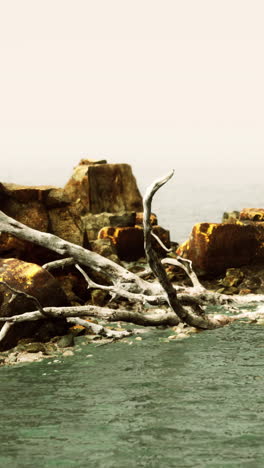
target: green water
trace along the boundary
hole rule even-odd
[[[162,338],[168,336],[169,331],[153,330],[140,341],[133,341],[132,345],[120,342],[98,347],[91,345],[82,348],[75,356],[64,358],[59,362],[46,361],[0,369],[1,393],[0,466],[6,468],[25,467],[40,468],[97,467],[102,468],[151,467],[264,467],[264,388],[264,327],[257,325],[236,324],[219,330],[194,335],[188,339],[180,341],[162,342]]]

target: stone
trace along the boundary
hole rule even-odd
[[[34,229],[44,232],[50,232],[68,240],[81,244],[83,236],[78,227],[73,215],[69,211],[69,205],[70,201],[63,189],[61,189],[51,186],[25,186],[13,184],[0,184],[0,209],[9,216],[26,225]],[[3,233],[0,237],[0,256],[15,257],[33,262],[38,262],[40,257],[45,262],[54,260],[56,255],[47,249],[40,247],[29,242],[17,239],[14,237]]]
[[[57,207],[49,210],[50,232],[67,241],[82,246],[84,238],[81,221],[76,217],[72,215],[71,210],[66,207]]]
[[[78,200],[80,207],[80,211],[83,215],[87,213],[98,213],[107,212],[116,213],[124,211],[142,211],[142,198],[138,189],[135,178],[132,173],[131,167],[127,164],[109,164],[103,163],[97,164],[96,162],[91,164],[89,160],[83,160],[75,169],[71,178],[65,186],[65,190],[67,194],[72,201]]]
[[[65,206],[70,204],[70,200],[67,194],[63,188],[52,188],[47,195],[45,205],[49,208],[55,208]]]
[[[258,221],[263,222],[264,220],[264,209],[262,208],[244,208],[240,213],[239,217],[240,221]]]
[[[44,354],[49,354],[46,347],[43,343],[39,342],[29,342],[31,343],[19,344],[16,348],[16,350],[20,352],[23,351],[27,352],[28,353],[36,353],[40,352]]]
[[[95,214],[89,213],[83,216],[82,215],[82,220],[83,228],[87,235],[89,242],[97,239],[99,231],[106,226],[121,227],[134,226],[135,224],[136,212],[124,212],[122,213],[118,213],[114,214],[110,213],[105,213]]]
[[[223,215],[222,219],[222,223],[236,223],[239,219],[239,215],[240,215],[239,211],[234,211],[230,212],[224,212]]]
[[[257,258],[258,254],[263,255],[260,252],[260,244],[258,239],[259,233],[257,228],[251,224],[250,225],[221,223],[199,223],[194,226],[190,238],[177,249],[177,254],[192,261],[193,267],[195,272],[200,275],[217,275],[224,272],[227,268],[236,267],[249,264]],[[264,235],[264,230],[261,234]]]
[[[117,251],[115,246],[112,241],[111,238],[105,237],[107,238],[100,238],[96,240],[91,242],[91,249],[94,253],[95,252],[104,257],[109,258],[116,262],[116,263],[120,263],[119,259],[117,255]]]
[[[60,306],[69,304],[66,297],[57,280],[46,270],[37,265],[19,260],[10,258],[11,259],[0,259],[0,280],[5,282],[13,287],[37,298],[43,307],[48,306]],[[4,285],[0,285],[0,316],[10,316],[36,310],[36,304],[30,299],[24,296],[17,296],[11,300],[12,294]],[[41,326],[41,321],[34,321],[30,322],[24,322],[15,324],[10,330],[6,337],[0,345],[0,349],[6,349],[16,345],[17,341],[24,337],[33,336]],[[57,322],[59,328],[67,325],[64,319],[58,319]],[[56,329],[56,321],[52,320],[52,327]]]
[[[228,269],[227,269],[225,278],[221,281],[221,284],[225,287],[229,287],[229,288],[238,286],[242,281],[244,277],[244,275],[242,271],[238,269],[234,268],[230,268]]]
[[[74,346],[74,338],[73,334],[69,333],[61,337],[57,342],[58,347],[63,348],[67,347],[71,347]]]
[[[137,260],[145,255],[144,248],[144,235],[142,226],[137,226],[133,227],[127,227],[121,228],[109,227],[105,227],[99,232],[98,237],[101,239],[109,238],[112,242],[116,249],[118,257],[122,260],[127,261],[133,261]],[[157,235],[161,240],[168,249],[170,245],[170,239],[169,232],[159,226],[153,226],[153,233]],[[165,254],[164,250],[160,247],[159,243],[153,238],[153,248],[159,252],[164,255]]]
[[[135,224],[138,225],[143,225],[143,212],[137,212],[136,215]],[[150,218],[150,224],[152,225],[156,225],[158,224],[157,217],[155,214],[151,213]]]
[[[94,289],[91,293],[91,301],[93,305],[102,307],[106,305],[109,299],[110,298],[108,293],[106,290],[98,289]]]
[[[66,357],[71,356],[75,355],[73,354],[75,353],[71,350],[67,350],[63,352],[62,356]]]
[[[41,361],[43,357],[44,357],[42,352],[33,353],[29,352],[25,352],[20,354],[16,357],[16,361],[14,362],[21,363],[28,363]]]

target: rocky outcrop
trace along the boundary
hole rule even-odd
[[[82,245],[83,241],[83,236],[80,221],[71,208],[71,203],[67,195],[63,189],[56,188],[52,186],[24,186],[13,184],[6,184],[2,183],[0,186],[0,209],[8,215],[22,223],[27,225],[35,229],[45,232],[50,232],[66,240]],[[44,249],[24,241],[19,240],[11,236],[4,234],[0,234],[0,255],[6,257],[14,257],[35,262],[42,258],[43,262],[54,259],[52,255]]]
[[[5,282],[12,287],[33,296],[37,298],[42,306],[59,306],[68,304],[67,298],[58,281],[47,271],[42,268],[38,265],[11,258],[6,259],[0,259],[0,280]],[[6,317],[34,310],[36,310],[36,305],[33,300],[21,295],[12,298],[12,292],[3,285],[0,285],[0,317]],[[1,349],[15,345],[18,339],[34,334],[39,328],[40,324],[36,322],[27,322],[19,324],[15,324],[11,329],[9,333],[1,344]],[[65,325],[64,321],[52,321],[52,333],[65,329]],[[56,324],[60,326],[56,330]]]
[[[71,178],[64,189],[51,186],[24,186],[12,184],[0,184],[0,209],[13,218],[35,229],[45,232],[49,232],[68,241],[87,248],[92,248],[100,230],[105,227],[120,228],[133,228],[132,242],[132,246],[139,242],[139,246],[135,246],[134,254],[137,249],[141,257],[144,253],[143,248],[142,233],[138,236],[135,226],[142,224],[142,199],[130,166],[126,164],[107,164],[106,160],[94,161],[83,159],[75,169]],[[3,233],[0,237],[0,257],[14,257],[33,262],[42,263],[53,260],[57,257],[44,249],[25,241],[19,240]],[[118,250],[122,252],[120,258],[130,256],[123,253],[126,243],[121,240],[122,246]],[[152,215],[152,224],[157,224],[156,216]],[[117,254],[113,243],[113,255]],[[126,248],[132,250],[128,243]],[[122,239],[127,235],[122,233]]]
[[[132,261],[136,260],[145,255],[144,248],[144,240],[143,227],[138,225],[133,227],[105,227],[101,229],[98,235],[99,239],[111,239],[112,242],[116,249],[118,257],[122,260],[128,261]],[[170,236],[168,231],[159,226],[153,226],[153,233],[160,238],[164,245],[168,248],[170,247]],[[153,237],[153,248],[158,251],[164,256],[165,252]]]
[[[239,215],[239,219],[244,222],[245,221],[257,221],[264,222],[264,209],[258,208],[260,209],[252,208],[246,208],[242,210]]]
[[[178,248],[177,253],[183,257],[192,261],[193,267],[197,274],[202,275],[216,275],[221,273],[231,267],[238,267],[253,262],[256,258],[259,245],[257,238],[258,231],[254,225],[232,224],[201,223],[194,226],[189,240],[188,240]]]
[[[200,275],[217,275],[222,273],[229,268],[240,267],[244,265],[264,263],[264,209],[247,208],[240,212],[234,211],[230,213],[224,213],[223,219],[223,223],[202,223],[194,225],[190,238],[178,248],[177,253],[182,256],[192,261],[194,270]]]
[[[65,187],[65,191],[73,203],[78,201],[79,209],[81,214],[90,213],[96,214],[104,212],[115,213],[125,211],[142,211],[142,199],[130,166],[127,164],[108,164],[104,161],[81,160],[80,164],[76,167],[72,176]]]

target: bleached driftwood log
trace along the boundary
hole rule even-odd
[[[245,304],[256,301],[264,301],[264,297],[256,295],[242,296],[228,296],[207,291],[200,283],[193,270],[190,262],[179,257],[175,259],[170,258],[161,260],[151,246],[152,227],[150,221],[151,205],[154,194],[172,177],[173,173],[153,183],[147,190],[144,200],[144,230],[146,255],[152,272],[158,278],[159,282],[149,282],[125,268],[98,254],[61,239],[54,235],[38,231],[28,227],[9,217],[0,210],[0,231],[47,248],[67,257],[43,266],[47,269],[57,268],[75,264],[87,281],[88,287],[108,290],[111,295],[123,297],[130,303],[161,305],[167,303],[172,310],[167,312],[161,309],[159,311],[144,313],[142,309],[136,312],[132,310],[120,310],[91,306],[56,308],[42,308],[40,304],[36,303],[38,310],[20,315],[0,318],[0,322],[6,322],[0,336],[7,333],[12,323],[30,320],[37,320],[49,317],[62,317],[70,319],[76,323],[80,317],[94,316],[110,321],[124,321],[144,325],[176,325],[181,321],[199,329],[211,329],[220,327],[239,319],[248,316],[239,314],[234,316],[205,314],[204,308],[208,303],[215,304],[222,304],[232,310],[236,305]],[[177,288],[170,283],[163,264],[172,264],[181,267],[192,281],[193,287],[185,288],[181,287]],[[98,272],[105,277],[109,285],[101,285],[93,281],[84,270],[86,266],[91,271]]]
[[[154,182],[147,190],[143,200],[144,214],[143,218],[144,234],[144,243],[147,259],[150,267],[154,274],[158,279],[165,292],[167,299],[169,305],[182,322],[186,323],[191,326],[201,329],[212,329],[224,326],[234,321],[234,317],[219,314],[215,315],[210,314],[206,315],[204,311],[198,304],[187,307],[182,305],[177,296],[176,290],[172,285],[168,278],[165,270],[156,252],[152,249],[151,242],[151,238],[152,226],[150,220],[152,198],[158,190],[171,179],[174,173],[174,170],[165,177]],[[200,284],[197,284],[197,288],[199,292],[203,292],[204,288],[200,289]]]

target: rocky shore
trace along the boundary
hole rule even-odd
[[[74,170],[73,175],[63,188],[47,186],[29,187],[12,184],[0,183],[0,209],[10,217],[34,229],[55,235],[67,241],[89,249],[137,274],[148,270],[144,255],[142,198],[130,166],[125,164],[109,164],[105,161],[82,160]],[[222,224],[202,223],[195,225],[189,239],[181,246],[171,241],[169,231],[158,225],[157,215],[151,214],[152,231],[155,235],[152,246],[161,258],[165,256],[177,260],[178,256],[191,260],[194,269],[199,276],[201,284],[209,290],[227,295],[264,294],[264,209],[247,208],[240,212],[224,213]],[[93,287],[89,289],[83,275],[71,264],[49,271],[46,265],[61,259],[61,255],[48,249],[5,233],[0,234],[0,280],[16,290],[23,291],[24,295],[16,295],[0,283],[0,317],[9,317],[36,309],[30,297],[36,298],[42,307],[91,305],[103,307],[111,303],[111,309],[127,308],[125,299],[116,298],[105,289]],[[130,329],[122,321],[91,320],[101,326],[99,333],[82,325],[70,325],[64,318],[52,319],[46,317],[42,320],[17,323],[3,334],[4,324],[0,332],[0,365],[10,365],[47,359],[60,359],[74,354],[80,344],[99,343],[111,343],[116,339],[105,335],[104,329],[125,330]],[[190,280],[182,269],[174,265],[166,265],[166,271],[169,279],[175,286],[191,286]],[[171,337],[182,338],[193,331],[180,324],[173,326]],[[102,274],[93,274],[93,281],[104,284]],[[144,330],[134,327],[134,333],[139,339]],[[150,271],[146,277],[150,281],[156,280]],[[158,239],[170,252],[165,252]],[[88,316],[84,319],[88,322],[92,318]],[[137,311],[136,302],[132,310]]]

